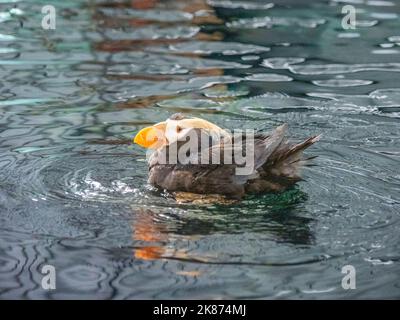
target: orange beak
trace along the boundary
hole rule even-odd
[[[165,129],[165,125],[164,123],[160,123],[150,127],[146,127],[139,131],[134,138],[133,142],[145,148],[150,148],[155,149],[160,147],[165,144],[166,140],[164,133]]]

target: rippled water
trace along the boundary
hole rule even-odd
[[[341,10],[346,1],[232,1],[228,0],[142,1],[22,1],[0,0],[0,298],[400,298],[400,91],[398,87],[400,67],[400,3],[393,1],[350,1],[357,9],[357,29],[348,31],[341,28]],[[292,190],[283,193],[249,197],[239,204],[227,206],[178,205],[166,194],[159,194],[146,184],[147,172],[144,150],[129,143],[133,134],[146,125],[163,120],[177,111],[202,117],[228,128],[257,128],[267,130],[286,121],[293,136],[300,139],[321,132],[324,138],[307,152],[318,157],[315,166],[304,171],[305,180]],[[41,289],[42,267],[47,263],[56,267],[58,289],[50,291]],[[53,3],[57,10],[57,30],[41,29],[42,5]],[[356,290],[343,290],[341,268],[349,263],[356,268]]]

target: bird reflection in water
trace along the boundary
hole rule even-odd
[[[224,264],[235,263],[226,260],[220,261],[218,256],[209,256],[205,257],[197,254],[194,250],[179,248],[179,244],[188,242],[184,240],[195,241],[214,234],[263,233],[264,238],[279,243],[287,243],[307,246],[314,244],[314,236],[310,227],[313,219],[301,216],[301,206],[308,197],[299,189],[293,189],[280,194],[271,194],[259,197],[250,197],[242,202],[234,205],[214,205],[203,209],[210,214],[197,218],[191,215],[173,213],[171,209],[135,209],[135,220],[132,227],[134,246],[134,258],[144,260],[170,259],[190,261],[203,263]],[[248,261],[247,257],[242,256],[240,263],[263,264],[259,262]]]

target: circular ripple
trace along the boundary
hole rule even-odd
[[[56,156],[32,159],[24,167],[16,169],[13,173],[19,181],[18,189],[14,191],[29,196],[33,201],[48,200],[56,200],[61,199],[65,200],[88,201],[119,201],[128,197],[142,197],[146,186],[146,163],[136,162],[131,156],[105,155],[81,155],[67,154],[64,156]]]

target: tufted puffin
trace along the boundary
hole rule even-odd
[[[251,130],[231,132],[203,119],[192,117],[187,117],[181,114],[174,114],[167,120],[145,128],[139,131],[134,138],[135,143],[152,151],[147,159],[149,170],[149,177],[148,182],[155,187],[172,192],[189,193],[200,197],[216,195],[228,199],[240,199],[247,194],[274,192],[282,192],[301,180],[300,171],[303,166],[310,165],[309,161],[315,157],[304,158],[302,154],[305,149],[319,140],[320,135],[313,136],[300,143],[290,143],[285,136],[287,129],[287,124],[283,124],[269,133],[252,132]]]

